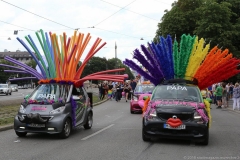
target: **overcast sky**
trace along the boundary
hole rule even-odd
[[[38,44],[35,31],[42,29],[46,32],[50,31],[59,35],[66,31],[68,37],[73,35],[75,29],[79,28],[78,31],[85,34],[90,33],[92,37],[90,41],[89,45],[93,44],[97,37],[101,38],[103,42],[107,43],[95,56],[110,58],[115,58],[115,41],[117,45],[117,57],[122,60],[132,57],[131,53],[134,49],[139,48],[141,44],[145,44],[151,41],[155,35],[157,29],[157,25],[160,21],[166,9],[171,10],[171,4],[176,0],[95,0],[31,0],[0,0],[0,8],[1,12],[0,17],[0,52],[3,52],[5,48],[9,51],[14,51],[18,50],[25,51],[25,48],[15,39],[18,37],[22,39],[26,42],[24,36],[31,35]],[[84,56],[80,59],[84,59],[86,52],[90,49],[90,46],[86,48]],[[14,35],[14,30],[19,30],[18,35]],[[7,40],[10,36],[11,40]],[[35,14],[28,13],[30,12]]]

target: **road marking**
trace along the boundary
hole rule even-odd
[[[86,137],[81,139],[82,140],[86,140],[100,133],[109,128],[113,126],[115,124],[112,124],[108,126],[90,135]]]

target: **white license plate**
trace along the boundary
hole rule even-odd
[[[33,124],[27,124],[28,127],[32,127],[39,128],[45,127],[45,124],[35,124],[31,123]]]
[[[186,129],[186,126],[185,125],[181,125],[177,127],[173,127],[168,124],[164,124],[164,128],[171,129],[180,129],[178,130],[182,129]]]

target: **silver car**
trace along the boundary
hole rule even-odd
[[[62,138],[68,138],[72,130],[77,127],[82,126],[86,129],[91,129],[93,121],[92,100],[92,94],[87,92],[83,87],[76,87],[71,84],[56,84],[41,84],[33,91],[31,95],[25,98],[25,102],[21,103],[18,113],[15,117],[14,122],[14,129],[17,135],[20,137],[26,136],[27,133],[41,133],[58,134]]]

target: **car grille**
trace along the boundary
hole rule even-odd
[[[193,118],[193,114],[180,114],[166,113],[157,113],[157,115],[160,119],[164,120],[168,120],[168,119],[173,117],[174,116],[175,116],[181,120],[183,121],[187,121],[192,119]]]
[[[53,119],[54,116],[41,116],[42,119],[47,120],[49,121]],[[24,119],[26,115],[23,115]]]

